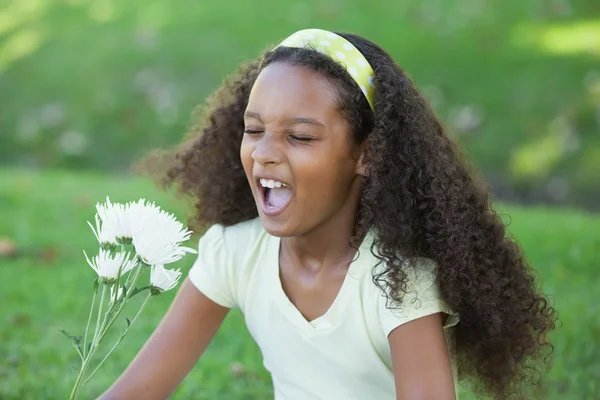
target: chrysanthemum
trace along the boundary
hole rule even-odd
[[[121,252],[111,256],[110,252],[105,250],[101,249],[98,255],[94,257],[90,260],[84,250],[84,254],[89,265],[95,270],[99,277],[107,283],[109,283],[117,279],[119,273],[119,269],[121,269],[121,276],[123,276],[129,271],[137,265],[137,259],[130,257],[129,253],[125,253]]]
[[[173,270],[165,269],[163,265],[154,265],[151,267],[150,282],[152,287],[151,289],[153,294],[157,294],[166,291],[170,290],[176,286],[182,274],[179,269]]]
[[[172,215],[162,210],[153,203],[144,204],[146,200],[142,199],[136,203],[132,203],[128,204],[128,217],[131,224],[132,242],[136,252],[140,258],[145,264],[152,265],[162,265],[171,263],[179,260],[187,253],[196,253],[196,250],[186,247],[181,246],[181,243],[189,239],[192,232],[188,230]]]

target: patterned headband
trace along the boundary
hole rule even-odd
[[[283,47],[304,48],[313,49],[327,55],[344,66],[352,78],[360,88],[365,96],[372,110],[374,110],[374,71],[366,59],[357,48],[344,38],[332,32],[319,29],[306,29],[294,33],[283,41],[276,47]]]

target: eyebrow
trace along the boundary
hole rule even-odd
[[[305,117],[296,117],[292,118],[289,118],[284,121],[289,125],[304,124],[312,125],[320,127],[325,127],[325,125],[318,121],[314,119]],[[246,111],[244,115],[245,118],[249,118],[258,120],[258,121],[262,122],[260,114],[255,112],[250,111]]]
[[[245,118],[249,118],[256,119],[262,122],[262,120],[259,113],[254,112],[250,111],[246,111],[244,115]]]

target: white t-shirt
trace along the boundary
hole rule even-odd
[[[276,400],[308,400],[317,399],[338,400],[366,399],[391,400],[396,398],[390,351],[387,336],[395,327],[412,320],[441,311],[449,315],[444,325],[448,347],[453,355],[452,327],[458,322],[458,317],[440,297],[432,269],[425,264],[422,273],[411,274],[402,308],[392,310],[388,309],[382,290],[372,282],[372,269],[378,261],[369,251],[373,236],[367,235],[349,269],[338,295],[327,312],[313,321],[308,322],[284,293],[279,276],[279,256],[280,238],[267,234],[258,218],[228,227],[213,224],[199,241],[198,258],[189,272],[190,279],[201,292],[216,303],[229,308],[238,308],[243,312],[248,329],[261,350],[265,367],[272,375]],[[456,371],[453,357],[452,367],[456,385]]]

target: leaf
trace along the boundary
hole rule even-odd
[[[151,288],[150,284],[149,286],[146,286],[139,288],[136,287],[131,293],[128,298],[130,298],[134,296],[143,291]]]
[[[127,323],[127,327],[128,329],[131,325],[131,320],[130,322],[129,318],[125,317]]]
[[[94,281],[93,286],[93,291],[96,292],[99,286],[99,281],[97,277]]]
[[[62,329],[60,329],[61,333],[71,340],[72,342],[73,336],[69,334],[66,330]]]
[[[75,336],[71,335],[66,331],[62,329],[59,330],[70,340],[70,341],[79,346],[81,343],[82,336]]]
[[[83,355],[81,349],[81,343],[82,337],[80,336],[74,336],[70,335],[66,330],[60,329],[61,333],[67,337],[74,347],[79,355],[83,360]]]

